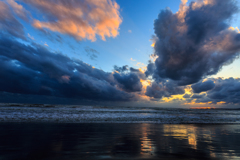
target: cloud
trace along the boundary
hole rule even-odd
[[[177,84],[170,80],[166,80],[168,81],[156,82],[157,81],[152,82],[150,86],[148,86],[145,94],[150,97],[152,98],[159,99],[160,99],[164,97],[171,97],[173,95],[184,94],[185,92],[184,87],[180,86],[180,87],[176,85]]]
[[[128,67],[128,65],[125,65],[121,67],[119,67],[116,65],[114,65],[114,71],[116,71],[122,73],[123,73],[129,70]]]
[[[118,86],[124,90],[128,92],[140,92],[142,89],[142,82],[141,84],[140,79],[136,73],[131,72],[129,73],[124,74],[120,73],[114,73],[113,75],[115,79],[116,79],[119,84]]]
[[[34,40],[34,37],[32,36],[28,33],[28,35],[27,35],[30,39]]]
[[[201,82],[191,85],[192,88],[194,93],[199,93],[210,90],[215,87],[214,81],[210,80],[206,80],[208,81]]]
[[[70,76],[66,75],[61,76],[61,79],[58,81],[61,81],[63,83],[69,83],[70,79]]]
[[[79,60],[73,60],[59,53],[53,53],[43,46],[34,43],[30,45],[25,45],[15,40],[3,38],[1,36],[0,41],[0,92],[5,93],[19,94],[28,95],[37,95],[54,97],[92,100],[97,101],[134,101],[139,98],[136,94],[130,93],[131,88],[128,90],[129,86],[135,79],[134,75],[130,74],[125,75],[122,73],[120,78],[117,76],[112,74],[95,68]],[[128,92],[123,91],[127,89]],[[122,88],[120,88],[122,84]]]
[[[136,62],[138,63],[134,65],[140,67],[145,67],[146,65],[145,64],[141,62]]]
[[[185,0],[181,5],[178,12],[174,14],[169,8],[161,11],[154,23],[155,36],[154,55],[158,57],[154,64],[156,69],[153,71],[147,71],[147,73],[154,73],[153,77],[165,78],[174,80],[179,85],[185,85],[195,83],[208,76],[216,74],[223,66],[232,62],[237,56],[240,50],[240,34],[235,30],[229,29],[229,24],[228,23],[231,18],[238,10],[235,1],[231,0],[207,0],[203,1],[191,2],[188,7]],[[152,69],[152,63],[151,65],[150,69]]]
[[[2,1],[0,1],[0,33],[5,34],[6,34],[19,38],[26,40],[25,36],[24,35],[24,28],[22,24],[14,17],[10,9],[6,3]]]
[[[204,82],[199,82],[197,85],[197,90],[200,91],[206,90],[204,94],[195,94],[192,96],[191,97],[192,99],[196,98],[197,100],[194,102],[199,103],[210,103],[215,104],[219,103],[232,104],[240,104],[240,79],[236,79],[232,78],[225,79],[219,78],[215,79],[211,78]],[[205,87],[212,83],[213,82],[211,81],[215,81],[214,86],[209,87],[211,88]]]
[[[117,86],[127,92],[138,92],[142,91],[143,84],[142,86],[141,80],[145,80],[146,78],[145,74],[143,73],[138,69],[132,68],[133,67],[128,68],[128,65],[125,65],[121,67],[119,67],[115,65],[114,68],[114,73],[113,75],[115,79],[118,83]]]
[[[211,101],[215,103],[223,101],[227,103],[240,103],[240,79],[232,79],[234,78],[224,79],[218,78],[215,83],[216,85],[213,89],[207,92],[207,97],[212,100]]]
[[[28,18],[28,16],[30,13],[25,10],[22,5],[19,4],[13,0],[7,0],[7,2],[11,8],[12,8],[14,13],[21,18],[26,21],[30,20]]]
[[[133,61],[137,61],[135,59],[131,58],[130,60]]]
[[[152,42],[151,47],[154,47],[156,42],[158,39],[159,38],[155,36],[151,36],[153,37],[148,41],[151,41]]]
[[[197,99],[202,98],[206,96],[206,94],[194,94],[190,97],[193,99]]]
[[[23,0],[23,2],[37,9],[44,18],[43,20],[36,19],[32,22],[34,27],[42,30],[49,30],[60,33],[69,35],[73,37],[77,40],[87,39],[95,42],[97,34],[102,40],[106,40],[106,37],[115,37],[119,34],[118,30],[122,20],[120,16],[119,9],[119,5],[115,1],[107,0],[97,0],[99,1],[91,0],[80,0],[82,1],[74,0],[70,1],[60,0],[50,0],[52,1],[44,0]]]
[[[152,54],[149,56],[150,60],[150,61],[155,62],[158,57],[159,56],[157,56],[153,54]],[[155,45],[155,44],[154,43],[154,45]]]
[[[238,10],[233,0],[208,0],[192,2],[187,7],[187,1],[183,0],[178,12],[174,14],[169,8],[161,11],[154,23],[155,34],[151,40],[153,42],[154,52],[147,66],[139,61],[135,66],[147,68],[146,70],[133,68],[126,65],[121,67],[115,66],[113,72],[105,72],[83,62],[75,59],[71,59],[59,53],[55,53],[47,49],[47,44],[43,42],[44,45],[39,45],[30,40],[29,45],[24,45],[13,38],[20,38],[27,41],[26,38],[35,39],[29,33],[25,35],[23,26],[14,15],[28,21],[29,15],[23,6],[34,7],[42,15],[41,19],[33,19],[32,24],[35,27],[48,33],[51,31],[69,35],[78,40],[89,39],[87,40],[95,41],[99,35],[104,40],[108,37],[117,37],[122,18],[120,16],[118,4],[114,1],[108,0],[101,0],[97,1],[91,0],[74,1],[54,0],[24,0],[19,3],[12,0],[5,1],[0,1],[0,94],[6,94],[10,97],[19,94],[31,96],[43,96],[59,98],[66,98],[99,101],[135,101],[140,100],[142,95],[155,101],[165,97],[174,99],[177,97],[186,98],[187,103],[193,101],[197,103],[227,103],[239,104],[240,88],[240,84],[239,79],[212,79],[200,81],[210,75],[216,74],[224,65],[228,65],[238,56],[240,49],[240,34],[238,28],[231,27],[228,23],[231,18]],[[95,50],[89,47],[84,47],[85,50],[91,59],[96,59],[99,53]],[[191,92],[187,91],[185,95],[186,87],[189,87]],[[190,86],[185,86],[189,84],[193,84]],[[61,42],[61,38],[58,34],[59,38]]]
[[[154,75],[154,71],[156,70],[156,67],[154,63],[150,62],[149,63],[147,66],[147,69],[145,73],[147,77],[151,75]]]
[[[94,49],[89,47],[85,47],[85,52],[87,52],[87,56],[89,56],[91,60],[96,60],[98,57],[99,52],[98,51]]]
[[[185,98],[190,98],[191,96],[191,94],[186,94],[182,97]]]
[[[138,70],[131,67],[128,70],[128,66],[119,67],[115,66],[115,72],[111,73],[100,70],[79,60],[69,58],[59,53],[55,53],[50,51],[42,45],[31,42],[33,44],[25,45],[17,41],[15,38],[25,38],[24,34],[23,27],[13,16],[9,7],[3,2],[1,2],[2,13],[0,16],[1,27],[0,44],[0,72],[0,90],[1,94],[10,96],[18,94],[23,95],[28,95],[33,97],[40,96],[60,98],[100,101],[135,101],[140,99],[142,95],[131,92],[140,92],[142,88],[142,85],[140,80],[145,78],[144,74]],[[85,50],[92,59],[96,58],[97,51],[89,47],[85,47]],[[108,5],[116,5],[115,2],[107,1]],[[13,1],[9,1],[13,6],[18,4]],[[35,39],[28,33],[27,36],[31,39]],[[48,1],[40,1],[45,4]],[[45,46],[48,46],[46,42],[43,42]],[[51,15],[47,15],[48,19],[52,16]],[[81,1],[81,3],[89,3],[87,2]],[[11,36],[6,36],[5,34],[9,34]],[[100,1],[96,4],[100,5]],[[7,24],[11,21],[11,25]],[[79,1],[74,3],[80,3]]]
[[[132,33],[132,30],[128,30],[129,33]]]

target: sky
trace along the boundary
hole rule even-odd
[[[0,0],[0,103],[36,103],[69,104],[105,105],[118,106],[165,107],[199,107],[224,108],[233,107],[238,108],[240,103],[240,63],[239,54],[240,48],[239,13],[240,5],[238,1],[232,0],[171,0],[167,1],[151,0],[132,1],[116,0],[74,0],[70,1],[58,0]]]

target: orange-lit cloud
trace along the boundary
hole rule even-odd
[[[138,62],[137,62],[136,66],[146,66],[144,63]]]
[[[5,31],[3,32],[7,33],[12,36],[20,38],[24,40],[26,40],[26,38],[24,34],[24,28],[22,24],[16,19],[12,13],[12,12],[9,6],[6,2],[2,1],[0,1],[0,32]]]
[[[130,60],[133,61],[137,61],[135,59],[131,58]]]
[[[151,47],[154,47],[155,46],[155,42],[154,41],[151,45]]]
[[[145,66],[141,67],[140,66],[139,70],[142,74],[143,73],[146,71],[147,67]]]
[[[142,73],[145,73],[146,69],[147,71],[147,66],[145,64],[141,62],[136,62],[138,63],[134,65],[140,68],[137,69]]]
[[[157,55],[151,54],[150,57],[151,61],[155,62],[158,57]]]
[[[154,47],[156,42],[158,39],[156,36],[152,36],[152,38],[148,41],[151,41],[152,42],[151,47]]]
[[[7,2],[12,9],[13,9],[14,13],[24,20],[27,21],[28,21],[28,17],[26,16],[30,13],[26,11],[23,7],[23,6],[17,3],[13,0],[7,0]]]
[[[231,26],[227,29],[234,31],[237,31],[235,32],[240,33],[240,31],[238,27],[235,27],[235,28]]]
[[[173,95],[170,97],[165,97],[161,99],[163,103],[164,102],[172,102],[176,100],[183,100],[183,95]]]
[[[231,19],[233,15],[237,13],[238,8],[233,1],[202,0],[193,1],[187,5],[187,0],[182,0],[178,11],[174,14],[169,8],[160,12],[158,18],[154,22],[154,27],[155,35],[158,39],[151,44],[154,46],[154,55],[158,55],[159,57],[154,64],[156,66],[148,65],[151,70],[150,73],[161,78],[168,78],[174,80],[179,85],[186,85],[195,83],[208,76],[213,75],[219,72],[223,66],[232,63],[235,58],[239,55],[240,45],[238,30],[229,26],[227,22]],[[189,48],[194,48],[190,52]],[[230,27],[230,29],[226,28]]]
[[[150,80],[146,80],[140,79],[140,81],[142,84],[143,88],[142,88],[145,94],[146,90],[147,86],[148,86],[152,83],[151,82]]]
[[[222,101],[218,102],[216,103],[218,104],[226,104],[226,102]]]
[[[191,109],[216,109],[216,107],[191,107]]]
[[[40,0],[22,0],[30,5],[34,6],[36,8],[42,13],[45,18],[44,20],[39,20],[35,19],[33,22],[33,27],[40,29],[47,29],[56,32],[69,35],[73,37],[78,40],[89,39],[87,40],[95,41],[97,35],[101,37],[102,40],[106,40],[106,37],[115,37],[119,34],[118,30],[122,20],[120,16],[119,10],[119,6],[116,2],[109,0],[83,0],[79,1],[75,0],[71,1],[60,0],[56,1]]]
[[[212,104],[212,101],[206,102],[195,102],[195,99],[190,102],[183,103],[186,105],[203,105]],[[196,107],[195,106],[195,108],[196,108]]]
[[[178,18],[182,20],[182,22],[184,22],[185,14],[186,11],[188,7],[187,4],[188,0],[181,0],[181,5],[180,3],[179,9],[177,13]]]
[[[194,8],[192,9],[196,9],[201,7],[205,5],[214,5],[215,3],[215,1],[211,0],[203,0],[201,3],[201,1],[197,3],[194,3],[192,7]]]

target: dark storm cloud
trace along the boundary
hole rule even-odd
[[[206,80],[208,81],[201,82],[194,84],[191,86],[193,90],[194,93],[199,93],[210,90],[215,87],[214,81],[210,80]]]
[[[197,99],[202,98],[206,96],[206,94],[195,94],[190,97],[193,99]]]
[[[136,69],[132,67],[131,66],[129,70],[132,72],[140,72],[139,69]]]
[[[69,98],[73,98],[108,101],[123,101],[136,100],[137,97],[133,94],[125,92],[119,87],[119,83],[115,79],[116,75],[94,68],[91,66],[78,60],[73,60],[59,53],[55,53],[51,52],[44,47],[36,44],[29,45],[25,45],[13,40],[1,38],[0,43],[0,91],[4,92],[24,94],[35,95],[39,95]],[[126,77],[132,78],[131,74]],[[131,78],[128,83],[132,84]],[[125,84],[128,80],[121,82]]]
[[[114,70],[121,73],[125,72],[129,70],[128,67],[128,65],[125,65],[121,67],[119,67],[116,65],[114,65]]]
[[[228,78],[230,79],[224,79],[218,78],[220,79],[216,79],[215,86],[213,89],[207,92],[207,97],[213,101],[214,102],[218,102],[223,101],[227,103],[240,103],[240,79]]]
[[[114,77],[117,81],[118,82],[120,87],[124,90],[128,92],[137,92],[142,90],[142,85],[140,81],[140,79],[136,73],[133,73],[132,72],[124,74],[120,73],[114,73],[113,75]]]
[[[142,70],[131,67],[130,67],[129,71],[133,74],[136,74],[137,75],[139,79],[146,80],[146,78],[147,78],[145,74]]]
[[[24,35],[24,28],[22,24],[14,17],[10,9],[6,3],[2,1],[0,1],[0,33],[3,34],[8,34],[5,36],[9,36],[9,35],[26,40],[26,37]]]
[[[212,89],[208,89],[206,92],[206,94],[195,94],[192,96],[191,97],[192,99],[197,98],[196,102],[210,102],[215,103],[220,102],[224,102],[228,104],[239,104],[240,102],[240,79],[229,78],[227,79],[217,78],[219,79],[211,79],[207,81],[214,81],[215,83],[214,87]],[[200,88],[202,87],[205,88],[204,82],[199,82],[198,85],[198,90],[204,90]]]
[[[122,89],[128,92],[138,92],[142,90],[142,84],[140,80],[143,79],[145,80],[146,78],[145,74],[140,71],[139,70],[132,67],[128,68],[128,65],[125,65],[121,67],[119,67],[115,65],[114,67],[114,71],[115,71],[113,75],[115,79],[118,83],[118,86]]]
[[[126,66],[114,68],[119,71],[119,74],[107,72],[97,69],[77,59],[71,59],[59,53],[54,53],[48,50],[44,47],[35,43],[29,45],[25,45],[15,40],[15,38],[19,38],[26,40],[22,24],[13,16],[13,11],[19,16],[27,16],[25,10],[22,10],[20,5],[13,1],[9,1],[9,5],[13,8],[9,9],[8,5],[0,1],[0,26],[1,30],[0,41],[0,91],[2,95],[7,95],[8,99],[14,94],[29,100],[25,95],[32,97],[40,96],[45,97],[55,97],[55,101],[58,97],[68,99],[83,100],[120,101],[138,100],[139,96],[131,92],[141,91],[142,84],[139,79],[144,76],[131,67],[130,71]],[[85,47],[85,50],[91,59],[96,60],[98,52],[90,47]]]
[[[185,98],[190,98],[192,96],[190,94],[186,94],[182,97]]]
[[[156,36],[156,42],[154,47],[155,53],[158,57],[155,62],[155,66],[149,63],[146,75],[149,75],[153,73],[153,77],[168,78],[173,80],[180,85],[185,85],[195,83],[206,76],[216,74],[222,67],[224,65],[231,63],[237,56],[240,50],[240,36],[237,31],[229,29],[229,24],[227,23],[238,10],[235,1],[231,0],[208,0],[206,4],[201,1],[191,2],[189,6],[182,4],[178,12],[174,14],[169,8],[161,11],[154,23],[154,28]],[[153,72],[154,66],[156,68]]]
[[[147,77],[151,75],[153,75],[154,72],[156,68],[154,63],[150,62],[147,66],[147,69],[145,73]]]
[[[159,82],[153,82],[149,87],[148,85],[147,90],[145,94],[150,97],[154,98],[159,99],[163,97],[170,97],[171,95],[184,94],[185,92],[184,87],[180,86],[180,87],[176,85],[173,81],[169,80],[168,81],[164,81],[157,83]]]

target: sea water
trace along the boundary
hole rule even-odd
[[[143,108],[135,107],[105,107],[83,106],[56,106],[32,105],[31,107],[22,105],[23,106],[4,106],[4,105],[0,107],[0,121],[5,122],[56,122],[63,123],[67,122],[74,123],[116,123],[151,123],[174,124],[187,124],[210,123],[218,124],[226,123],[240,123],[240,109],[193,109],[171,108],[151,108],[147,107]]]

